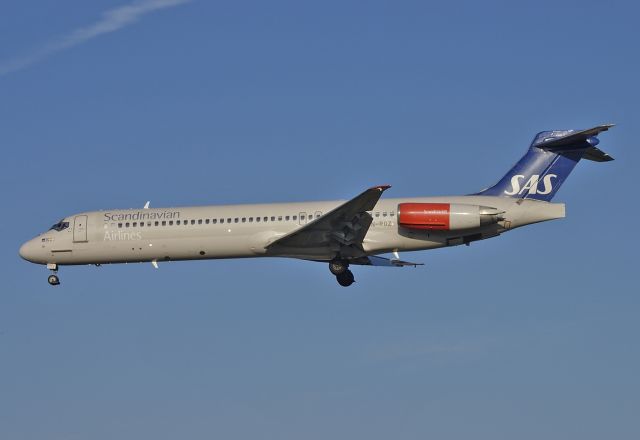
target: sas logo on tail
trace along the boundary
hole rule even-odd
[[[553,174],[548,174],[543,177],[542,181],[540,181],[540,177],[541,176],[533,174],[529,179],[522,187],[521,182],[525,180],[525,175],[514,175],[511,179],[512,190],[505,190],[504,193],[511,196],[516,195],[522,195],[528,191],[528,194],[533,194],[548,195],[553,189],[552,182],[552,178],[557,178],[557,175]],[[539,188],[540,182],[542,182],[542,189]]]

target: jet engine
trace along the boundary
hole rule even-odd
[[[435,230],[450,231],[471,229],[493,224],[505,219],[501,216],[504,212],[492,207],[466,204],[446,203],[402,203],[398,205],[398,222],[400,226],[411,229],[426,230]]]

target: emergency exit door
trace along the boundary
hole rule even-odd
[[[87,242],[87,215],[79,215],[74,218],[73,241],[76,242]]]

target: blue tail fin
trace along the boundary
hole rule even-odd
[[[550,201],[581,158],[601,162],[613,160],[611,156],[596,148],[599,142],[597,135],[613,126],[609,124],[585,130],[545,131],[537,134],[527,152],[503,178],[495,185],[477,194],[481,195],[500,196]]]

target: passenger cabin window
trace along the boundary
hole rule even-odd
[[[199,225],[201,225],[203,221],[201,220],[203,219],[199,219],[198,222]]]
[[[191,221],[191,225],[194,225],[195,224],[195,220],[193,218]]]

